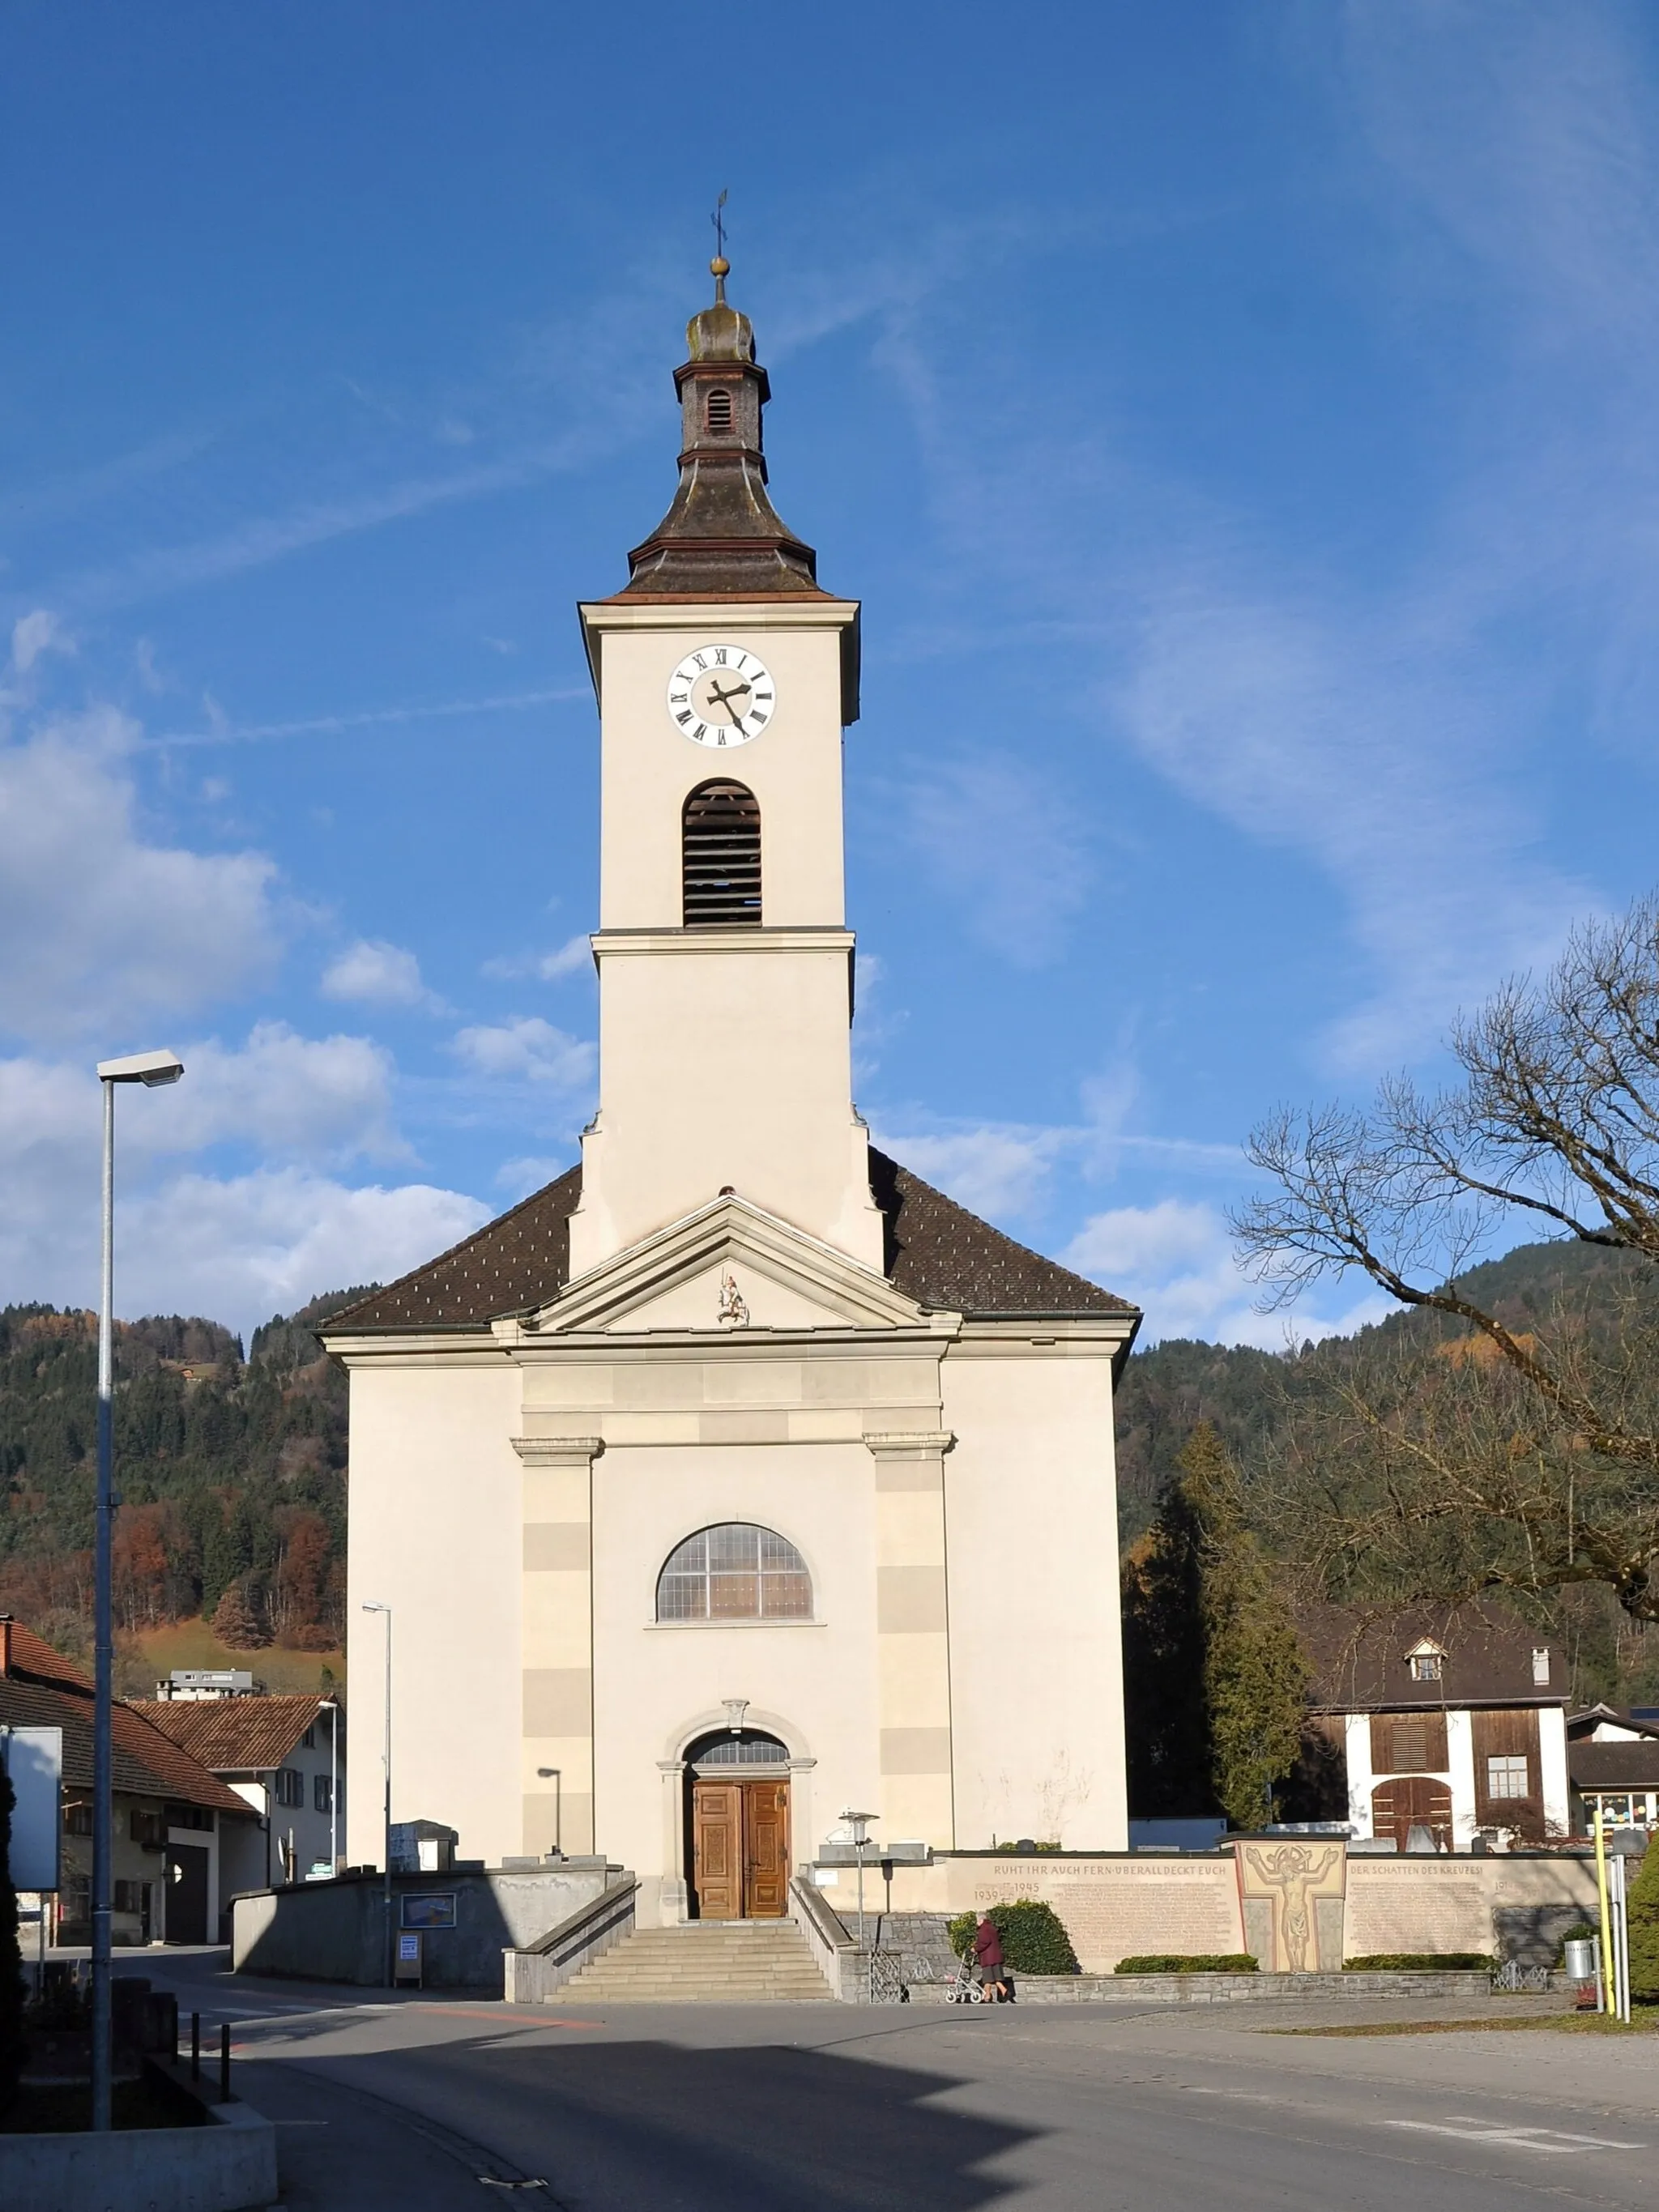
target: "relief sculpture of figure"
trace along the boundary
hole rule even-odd
[[[747,1306],[731,1273],[723,1270],[720,1283],[718,1311],[719,1325],[727,1328],[747,1327],[750,1318]]]
[[[1279,1939],[1287,1971],[1298,1973],[1310,1971],[1309,1952],[1313,1933],[1310,1892],[1328,1876],[1333,1855],[1329,1846],[1319,1850],[1298,1844],[1282,1844],[1270,1850],[1255,1849],[1250,1853],[1251,1869],[1261,1881],[1280,1893]]]

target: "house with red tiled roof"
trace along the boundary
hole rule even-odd
[[[748,318],[725,301],[722,262],[714,303],[693,317],[677,383],[679,488],[618,592],[579,610],[599,723],[599,1103],[574,1166],[462,1243],[328,1320],[322,1340],[350,1373],[349,1662],[354,1723],[376,1747],[389,1729],[394,1821],[441,1821],[487,1862],[601,1852],[639,1872],[641,1923],[782,1915],[792,1877],[853,1805],[868,1811],[877,1844],[985,1849],[1000,1834],[1115,1850],[1127,1846],[1113,1430],[1114,1387],[1140,1319],[1132,1302],[1011,1237],[872,1144],[851,1088],[857,951],[846,912],[842,781],[844,733],[859,718],[860,607],[818,584],[815,553],[775,513],[761,448],[768,386]],[[361,1866],[382,1852],[379,1792],[356,1792],[345,1855]]]
[[[117,1701],[112,1710],[113,1887],[112,1943],[131,1946],[160,1941],[197,1943],[220,1940],[222,1912],[233,1891],[232,1873],[258,1839],[258,1819],[246,1800],[133,1709]],[[62,1886],[51,1915],[53,1941],[70,1945],[90,1942],[90,1890],[93,1814],[94,1685],[82,1669],[12,1617],[0,1614],[0,1726],[57,1728],[64,1734]]]
[[[343,1834],[346,1730],[338,1701],[314,1696],[261,1694],[217,1698],[171,1698],[130,1701],[128,1707],[244,1799],[259,1817],[262,1848],[256,1863],[237,1869],[239,1889],[263,1888],[337,1870]]]

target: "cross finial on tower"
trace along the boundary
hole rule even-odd
[[[729,271],[729,264],[725,253],[724,209],[728,197],[728,189],[722,189],[710,219],[716,233],[717,252],[710,264],[710,270],[715,280],[715,296],[717,304],[725,304],[725,279]]]

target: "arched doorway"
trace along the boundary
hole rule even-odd
[[[783,1917],[787,1913],[790,1861],[790,1774],[787,1747],[763,1730],[728,1729],[698,1738],[685,1751],[687,1849],[691,1911],[696,1917],[715,1920]]]
[[[1407,1850],[1413,1827],[1426,1829],[1432,1835],[1437,1850],[1450,1851],[1453,1840],[1453,1812],[1450,1790],[1445,1783],[1423,1776],[1398,1777],[1375,1788],[1372,1796],[1372,1832],[1379,1838],[1393,1835],[1401,1853]]]

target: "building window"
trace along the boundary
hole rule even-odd
[[[91,1836],[94,1830],[93,1808],[90,1802],[66,1802],[64,1808],[63,1822],[64,1833],[77,1836]]]
[[[273,1799],[276,1804],[286,1808],[302,1808],[305,1802],[305,1778],[302,1772],[296,1769],[281,1768],[274,1771],[272,1781]]]
[[[715,780],[701,786],[686,799],[683,812],[683,921],[686,928],[760,926],[762,919],[760,809],[751,792],[736,781]]]
[[[802,1556],[783,1536],[757,1525],[738,1523],[708,1528],[682,1542],[670,1556],[659,1576],[656,1618],[662,1621],[811,1619],[812,1601],[810,1578]]]
[[[198,1806],[170,1802],[165,1808],[167,1824],[170,1829],[182,1829],[198,1831],[211,1831],[214,1824],[214,1815],[211,1810]]]
[[[333,1780],[329,1775],[319,1774],[313,1778],[313,1797],[314,1809],[319,1813],[331,1813],[333,1809]]]
[[[1409,1663],[1411,1677],[1417,1681],[1440,1680],[1443,1672],[1443,1655],[1437,1651],[1419,1651],[1410,1654]]]
[[[115,1912],[142,1916],[147,1909],[146,1893],[149,1885],[139,1880],[117,1879],[113,1884],[112,1906]]]
[[[163,1849],[167,1840],[167,1821],[161,1812],[135,1808],[130,1813],[130,1840],[146,1849]]]
[[[716,388],[709,392],[707,398],[706,416],[708,428],[713,433],[726,434],[732,430],[733,419],[732,394],[728,389]]]
[[[1525,1798],[1528,1794],[1528,1763],[1524,1756],[1504,1755],[1490,1757],[1487,1760],[1487,1796],[1492,1800]]]
[[[316,1724],[313,1723],[306,1729],[301,1741],[302,1747],[309,1749],[314,1748],[316,1745]]]

